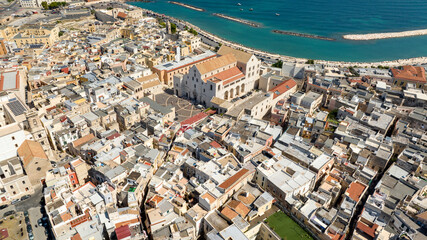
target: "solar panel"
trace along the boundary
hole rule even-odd
[[[18,116],[25,113],[26,109],[18,100],[14,100],[16,101],[12,101],[8,103],[7,102],[7,106],[11,109],[12,113],[16,116]]]

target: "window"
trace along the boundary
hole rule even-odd
[[[72,179],[75,177],[72,175],[69,177]]]
[[[16,193],[16,191],[13,191],[13,195],[17,194]]]
[[[12,136],[12,140],[15,140],[15,138],[16,137]]]
[[[24,181],[21,182],[24,184],[26,184],[26,182]]]
[[[212,92],[213,88],[213,85],[210,85],[210,89]]]
[[[16,149],[18,146],[16,143],[15,145]]]
[[[11,189],[15,188],[11,185],[10,188]]]

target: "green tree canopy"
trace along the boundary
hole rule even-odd
[[[275,63],[271,65],[273,66],[271,67],[282,68],[283,64],[283,61],[282,60],[279,60]]]

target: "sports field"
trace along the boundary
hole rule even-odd
[[[269,227],[277,233],[282,239],[287,240],[313,240],[313,238],[303,229],[294,221],[282,211],[279,211],[268,217],[266,221]]]

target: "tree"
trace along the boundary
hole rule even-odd
[[[306,62],[306,64],[314,64],[314,60],[310,59],[309,58]]]
[[[192,28],[187,31],[191,33],[195,36],[199,35],[198,34],[198,32],[196,31]]]
[[[49,6],[47,2],[45,1],[44,0],[41,4],[42,6],[45,10],[49,9]]]
[[[218,52],[222,45],[221,43],[218,43],[218,46],[215,47],[215,52]]]
[[[271,67],[282,68],[283,64],[283,61],[282,60],[279,60],[275,63],[271,65],[273,66]]]
[[[58,34],[59,37],[63,36],[64,32],[62,31],[61,30]]]
[[[171,33],[174,34],[176,33],[177,29],[177,28],[176,24],[172,23],[171,24]]]

